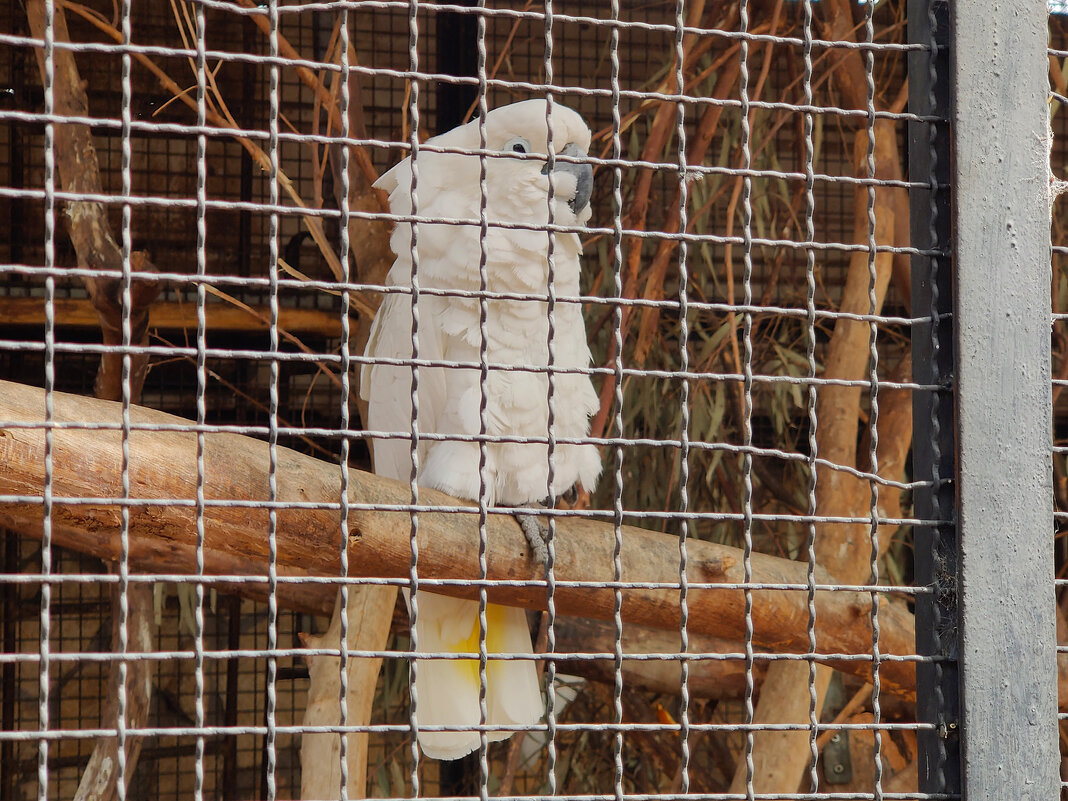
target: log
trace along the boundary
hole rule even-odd
[[[349,637],[357,647],[382,651],[387,647],[397,587],[360,586],[349,592]],[[348,176],[341,175],[342,162],[340,146],[334,145],[330,153],[330,165],[335,171],[333,183],[336,208],[360,212],[389,211],[387,194],[372,187],[377,175],[364,148],[349,148]],[[350,217],[347,226],[350,264],[359,282],[367,284],[383,284],[394,258],[389,245],[392,224],[387,220]],[[373,697],[382,661],[352,659],[346,668],[350,690],[347,721],[352,724],[370,724]],[[367,736],[351,737],[347,744],[348,778],[346,798],[366,798]],[[310,740],[306,735],[302,744],[302,765],[311,765],[327,761],[330,765],[327,788],[340,782],[340,769],[335,777],[332,747],[341,740]],[[366,137],[359,72],[350,72],[347,78],[349,92],[348,117],[348,136]],[[374,317],[371,313],[360,313],[351,335],[352,353],[364,353]],[[309,659],[309,671],[323,677],[313,681],[309,692],[324,695],[332,691],[334,682],[327,680],[328,671],[316,664],[318,656]],[[361,420],[367,421],[367,403],[359,393],[360,370],[354,370],[353,375],[356,403]],[[324,709],[319,719],[325,724],[341,719],[336,703],[331,709]],[[302,798],[320,798],[318,784],[306,784],[302,789]],[[376,293],[366,292],[362,296],[369,307],[376,309],[382,298]],[[355,66],[357,59],[350,37],[348,48],[348,63]],[[347,183],[348,198],[341,196]],[[352,689],[361,684],[358,697]],[[352,610],[363,613],[357,618]]]
[[[130,506],[129,546],[131,571],[192,574],[195,563],[196,436],[188,419],[134,406],[130,413],[134,426],[183,426],[189,430],[133,430],[129,441],[131,498],[149,503]],[[114,430],[56,427],[53,450],[53,541],[57,545],[112,560],[118,553],[121,453],[120,404],[58,393],[52,394],[56,424],[110,425]],[[242,435],[208,432],[204,452],[206,494],[204,562],[207,575],[265,576],[268,556],[268,444]],[[290,503],[329,504],[340,498],[339,467],[283,448],[277,448],[277,572],[283,578],[339,575],[339,511],[335,508],[293,508]],[[40,535],[44,467],[44,390],[0,381],[0,493],[13,495],[0,504],[0,524],[26,535]],[[623,620],[662,629],[678,629],[678,538],[624,525],[623,578],[627,582],[667,583],[667,588],[625,588]],[[439,587],[440,593],[477,598],[477,513],[459,511],[419,511],[419,576],[463,580],[465,584]],[[350,508],[347,536],[350,576],[408,578],[410,512]],[[523,535],[511,515],[490,514],[487,526],[488,578],[527,581],[529,586],[489,586],[490,601],[541,610],[546,600],[539,567],[530,560]],[[556,581],[606,584],[612,577],[614,534],[610,523],[562,516],[558,526]],[[754,645],[773,653],[804,653],[807,649],[807,592],[767,588],[753,591]],[[869,594],[821,591],[816,599],[822,653],[864,654],[870,653]],[[737,641],[744,639],[744,595],[738,587],[689,588],[690,631]],[[690,541],[688,582],[735,585],[743,581],[741,550],[714,543]],[[612,619],[614,591],[604,586],[558,586],[555,595],[558,614]],[[348,498],[351,504],[396,505],[410,502],[407,484],[351,469]],[[883,602],[881,652],[904,656],[914,652],[914,620],[901,603]],[[276,590],[279,604],[319,613],[334,609],[335,585],[282,582]],[[758,553],[751,558],[755,582],[805,584],[804,564]],[[885,692],[914,698],[914,662],[884,662],[881,673]],[[442,493],[423,488],[418,501],[425,507],[462,504]],[[865,661],[838,661],[839,669],[864,676],[871,672]],[[236,585],[245,595],[265,597],[266,584],[242,581]],[[820,568],[816,581],[831,584],[833,579]]]

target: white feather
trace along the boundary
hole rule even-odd
[[[375,185],[388,191],[393,213],[437,219],[463,219],[471,223],[419,222],[416,226],[419,288],[477,291],[480,285],[479,157],[422,150],[417,157],[416,203],[412,203],[412,166],[408,158],[384,174]],[[548,446],[534,443],[489,443],[486,448],[488,505],[520,506],[561,494],[577,483],[592,490],[601,469],[600,458],[593,445],[558,444],[555,448],[553,485],[548,487]],[[412,367],[374,364],[363,367],[360,390],[369,403],[368,430],[394,433],[395,437],[373,439],[376,472],[406,481],[411,476]],[[548,426],[548,379],[545,371],[490,369],[486,382],[486,433],[493,436],[547,437]],[[419,367],[418,428],[423,433],[477,435],[480,429],[480,370],[476,368]],[[548,305],[545,301],[491,299],[487,302],[486,355],[487,362],[534,369],[548,365]],[[480,363],[479,300],[420,293],[417,298],[419,359]],[[547,294],[549,235],[544,231],[490,226],[485,238],[487,288],[490,292]],[[418,721],[422,724],[468,726],[479,724],[477,660],[418,660]],[[491,223],[547,224],[548,179],[541,171],[545,161],[486,158],[486,216]],[[366,351],[370,358],[412,359],[412,225],[403,222],[395,227],[390,244],[397,257],[386,282],[406,291],[388,294],[375,320]],[[487,671],[487,724],[524,725],[536,722],[544,711],[533,660],[490,660]],[[420,592],[416,636],[420,652],[477,651],[477,603]],[[420,440],[418,483],[467,499],[479,498],[479,445],[474,442]],[[493,110],[486,117],[487,149],[498,150],[516,136],[529,141],[533,153],[547,153],[546,103],[533,99]],[[584,437],[599,401],[587,374],[556,373],[554,395],[554,436],[559,439]],[[554,365],[567,368],[589,368],[590,357],[580,305],[558,301],[554,310]],[[492,653],[532,653],[523,610],[490,606],[486,648]],[[576,234],[557,232],[554,250],[556,296],[578,296],[580,243]],[[478,747],[478,732],[420,732],[420,744],[428,757],[456,759]],[[591,134],[579,115],[557,103],[551,112],[554,151],[570,143],[586,152]],[[576,215],[567,203],[577,191],[574,175],[554,173],[554,222],[559,225],[583,225],[590,214],[587,206]],[[436,147],[479,148],[477,120],[429,141]]]

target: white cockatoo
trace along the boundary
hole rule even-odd
[[[489,224],[485,239],[487,292],[548,296],[549,234],[545,229],[499,227],[495,223],[546,226],[549,220],[547,101],[536,99],[497,108],[486,114],[486,212]],[[464,219],[468,224],[418,222],[416,252],[419,289],[480,291],[480,158],[476,155],[421,151],[416,156],[418,169],[415,212],[418,217]],[[419,367],[418,427],[421,434],[461,435],[468,440],[419,440],[417,483],[467,500],[480,498],[479,447],[481,390],[479,368]],[[547,443],[489,442],[486,447],[486,504],[501,507],[529,506],[560,495],[578,484],[592,490],[601,469],[600,457],[593,444],[556,444],[551,488]],[[367,362],[362,370],[361,391],[369,406],[367,429],[401,435],[372,441],[376,473],[407,481],[411,474],[411,367]],[[492,437],[548,437],[548,377],[545,371],[489,369],[485,385],[485,433]],[[479,299],[424,293],[418,294],[418,359],[479,364],[481,343]],[[547,301],[489,299],[484,352],[488,364],[542,367],[549,365]],[[417,666],[419,726],[476,726],[480,723],[478,662],[474,660],[420,660]],[[527,726],[540,720],[544,708],[534,660],[489,660],[487,668],[487,725]],[[416,635],[419,652],[478,652],[478,603],[419,591]],[[599,400],[587,373],[554,373],[554,437],[562,439],[585,437]],[[412,294],[388,293],[374,321],[365,354],[368,358],[412,359]],[[589,219],[593,169],[586,163],[554,161],[552,222],[565,226],[582,225]],[[554,366],[587,369],[591,360],[579,303],[558,301],[554,308]],[[524,611],[491,604],[487,610],[487,653],[533,653]],[[580,115],[555,103],[551,109],[552,146],[557,156],[585,158],[591,133]],[[555,294],[579,296],[580,242],[576,233],[556,232],[553,254]],[[457,759],[479,747],[478,731],[419,733],[423,754],[436,759]],[[393,214],[413,214],[411,158],[385,172],[375,186],[388,191]],[[411,288],[413,271],[412,227],[400,222],[391,237],[396,258],[387,278],[388,285]],[[477,119],[429,140],[431,146],[477,150],[481,144]],[[536,558],[544,558],[545,548],[531,517],[520,520]],[[490,741],[508,738],[509,731],[489,732]]]

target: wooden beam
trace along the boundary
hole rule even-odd
[[[341,544],[347,546],[351,576],[408,578],[410,558],[410,512],[350,508],[348,526],[342,533],[337,508],[296,508],[290,504],[336,504],[341,496],[339,466],[278,447],[275,473],[277,572],[280,577],[337,577]],[[122,450],[121,404],[54,392],[52,521],[53,543],[111,560],[119,548]],[[130,567],[135,573],[194,573],[197,438],[190,420],[135,406],[130,419],[135,426],[188,426],[190,430],[133,430],[128,441],[131,497],[129,532]],[[205,510],[204,564],[207,575],[266,576],[268,555],[269,452],[267,443],[237,434],[209,433],[204,436]],[[11,499],[0,503],[0,524],[30,536],[41,531],[45,456],[44,391],[0,380],[0,491]],[[614,537],[610,523],[563,516],[557,526],[555,603],[559,614],[612,619],[614,592],[603,585],[612,580]],[[623,620],[663,629],[679,628],[678,541],[675,536],[624,526],[623,580],[666,586],[624,589]],[[688,547],[689,583],[724,586],[690,587],[688,601],[690,630],[739,642],[745,636],[742,551],[715,543],[691,540]],[[437,588],[442,594],[477,598],[478,557],[477,512],[424,510],[418,513],[419,575],[424,579],[460,579],[463,583]],[[808,647],[806,590],[761,589],[753,591],[754,644],[759,652],[804,653]],[[818,652],[864,655],[871,651],[870,597],[866,592],[817,592]],[[511,515],[489,514],[487,529],[488,579],[538,581],[543,570],[530,560],[523,535]],[[403,505],[409,502],[408,484],[350,469],[347,502],[362,505]],[[901,603],[881,604],[881,653],[900,656],[914,653],[914,619]],[[336,586],[295,582],[278,584],[278,603],[323,614],[333,609]],[[753,580],[761,583],[805,585],[805,564],[758,553],[752,555]],[[490,601],[542,610],[546,588],[535,586],[489,586]],[[889,660],[879,668],[884,692],[914,696],[915,663]],[[418,501],[425,507],[462,505],[445,494],[423,488]],[[853,660],[833,662],[838,669],[868,677],[870,664]],[[241,582],[237,586],[244,594],[264,597],[266,584]],[[816,571],[819,584],[834,582],[824,570]]]
[[[279,328],[294,333],[313,333],[335,338],[341,335],[340,312],[331,312],[315,309],[284,307],[279,308]],[[240,308],[222,302],[209,302],[205,307],[208,330],[237,331],[252,331],[267,330],[262,319]],[[0,325],[17,326],[43,326],[45,306],[43,297],[0,297]],[[196,303],[170,301],[153,303],[149,329],[197,329]],[[99,327],[98,313],[89,298],[57,298],[54,303],[56,327]],[[264,318],[269,318],[269,310],[265,307],[252,307]]]

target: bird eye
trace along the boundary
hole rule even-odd
[[[519,137],[512,139],[505,143],[504,150],[506,152],[513,152],[523,154],[529,153],[531,148],[530,144],[526,139]]]

